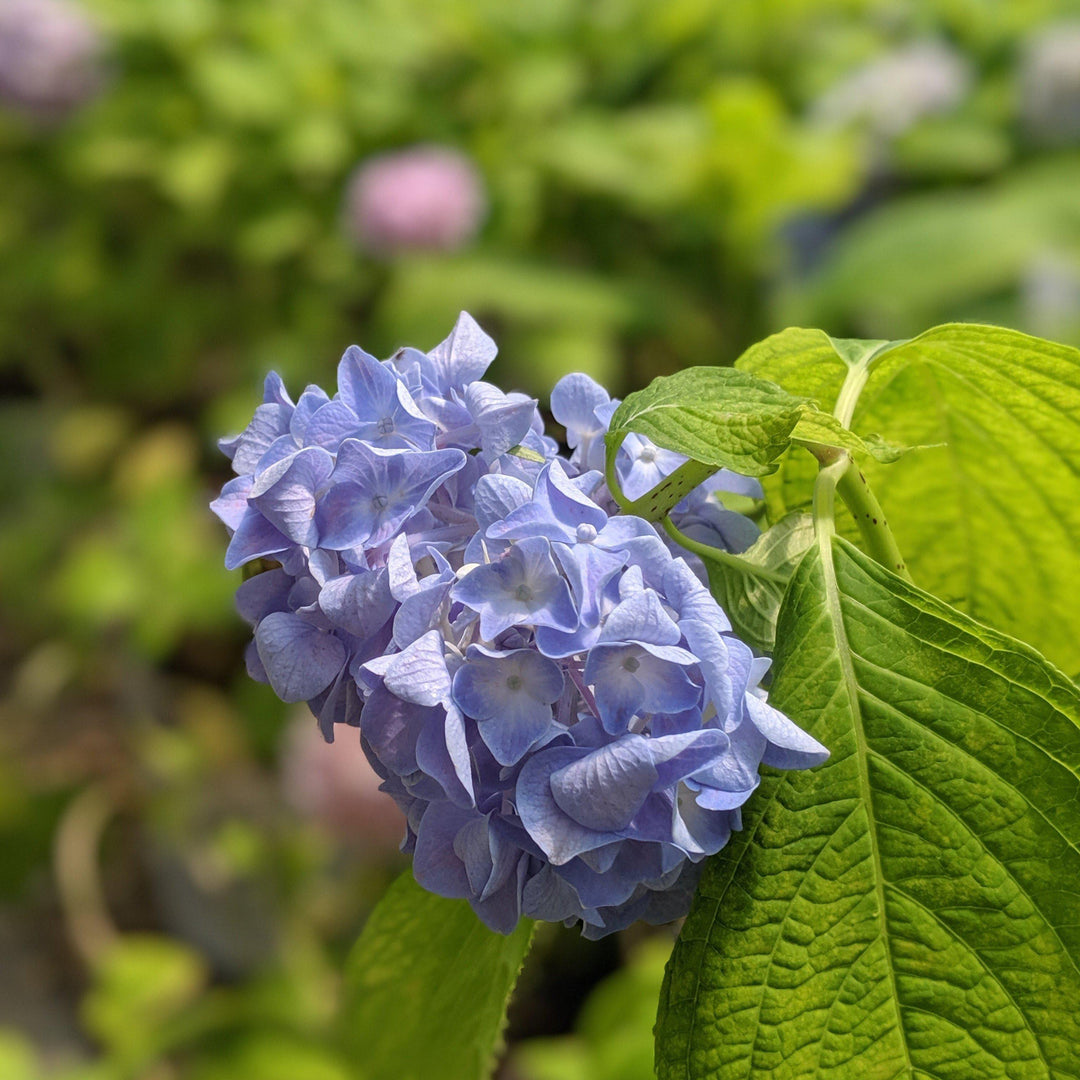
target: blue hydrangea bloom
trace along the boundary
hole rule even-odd
[[[483,382],[495,343],[464,313],[450,336],[428,353],[407,347],[383,362],[353,346],[341,360],[335,396],[309,386],[294,403],[277,376],[267,377],[263,398],[245,432],[221,444],[238,474],[211,505],[231,532],[228,567],[270,558],[277,565],[246,580],[237,593],[238,610],[254,629],[247,670],[287,701],[308,701],[327,740],[340,725],[358,726],[363,749],[408,820],[404,849],[412,852],[417,881],[440,895],[466,898],[489,927],[508,933],[522,916],[581,923],[587,936],[605,935],[639,918],[659,922],[685,915],[703,858],[718,851],[741,824],[740,808],[757,786],[759,764],[801,769],[824,761],[826,749],[769,705],[759,684],[769,665],[737,638],[695,566],[642,519],[619,513],[603,481],[604,434],[617,403],[587,375],[568,375],[552,391],[552,415],[565,428],[569,457],[545,433],[535,401]],[[758,535],[753,522],[723,506],[724,493],[760,496],[756,481],[722,471],[687,496],[671,516],[699,541],[741,551]],[[624,491],[636,498],[677,468],[684,459],[632,435],[615,463]]]

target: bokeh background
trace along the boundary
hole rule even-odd
[[[0,0],[0,1078],[16,1080],[353,1080],[363,1068],[345,1054],[338,994],[347,950],[384,886],[402,867],[396,809],[378,793],[353,739],[323,747],[311,722],[243,674],[244,627],[231,608],[237,578],[221,568],[225,534],[205,506],[228,472],[214,440],[245,425],[271,367],[297,392],[308,381],[330,384],[341,350],[352,341],[383,357],[403,343],[430,348],[466,308],[501,342],[493,380],[542,398],[563,372],[585,369],[618,394],[687,364],[729,363],[751,342],[788,324],[818,325],[839,336],[904,337],[951,318],[995,321],[1061,340],[1080,342],[1080,4],[1051,0],[359,0]],[[514,1004],[502,1077],[518,1080],[634,1080],[651,1076],[651,1019],[671,930],[637,930],[597,944],[545,927]]]

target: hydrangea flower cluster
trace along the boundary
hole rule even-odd
[[[66,0],[0,0],[0,99],[41,119],[51,119],[64,115],[95,94],[103,82],[103,42],[96,28],[82,10]]]
[[[768,704],[758,685],[769,663],[753,656],[694,572],[644,519],[618,514],[602,479],[603,436],[616,403],[587,375],[566,376],[551,395],[552,414],[566,428],[569,457],[546,434],[534,400],[481,381],[496,346],[465,313],[450,336],[428,354],[406,347],[382,363],[354,346],[343,355],[334,398],[312,385],[293,403],[274,374],[247,430],[222,444],[238,474],[212,505],[233,534],[225,561],[230,568],[265,558],[277,564],[241,584],[237,607],[255,628],[247,667],[287,701],[308,700],[328,740],[338,724],[358,725],[367,757],[408,819],[404,849],[413,852],[416,879],[436,894],[466,898],[489,927],[508,933],[522,916],[583,923],[586,935],[603,935],[640,918],[664,922],[685,913],[701,859],[721,848],[740,823],[739,808],[758,784],[758,766],[805,767],[824,761],[825,749]],[[752,537],[753,525],[719,506],[716,488],[753,492],[754,482],[723,472],[686,499],[675,515],[709,541],[731,547]],[[684,460],[633,436],[616,463],[626,492],[645,491]]]
[[[346,198],[346,224],[355,241],[372,253],[391,255],[404,250],[457,250],[473,238],[488,210],[484,186],[474,164],[460,152],[449,147],[423,145],[371,157],[357,168],[350,182]]]

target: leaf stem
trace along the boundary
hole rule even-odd
[[[788,578],[781,574],[756,565],[728,551],[696,541],[682,533],[671,521],[669,517],[664,517],[660,523],[669,536],[679,544],[704,559],[728,566],[746,575],[786,585]]]
[[[836,485],[836,490],[854,517],[871,556],[885,567],[909,581],[912,580],[904,560],[879,503],[856,462],[849,457],[847,467],[840,475]]]
[[[834,532],[834,494],[839,494],[856,522],[868,553],[879,563],[908,581],[912,580],[901,552],[889,527],[882,508],[858,465],[848,452],[822,446],[810,448],[823,466],[814,489],[814,516],[817,523],[822,526],[826,520],[829,533]],[[867,382],[871,362],[889,343],[850,366],[836,401],[834,415],[846,428],[850,425],[858,399]]]
[[[888,524],[882,508],[858,465],[847,452],[831,451],[827,448],[819,448],[816,454],[822,465],[814,490],[813,503],[815,522],[819,528],[825,526],[830,535],[834,532],[834,495],[838,493],[855,520],[868,553],[879,563],[908,581],[912,580],[905,561]]]
[[[605,458],[605,481],[609,492],[616,503],[622,511],[626,512],[631,504],[623,492],[617,475],[616,462],[618,447],[613,450],[611,446],[607,444]]]

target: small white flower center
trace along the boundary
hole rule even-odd
[[[651,463],[655,460],[656,454],[655,448],[650,446],[644,446],[639,453],[639,461],[646,463]]]
[[[395,429],[395,424],[394,419],[390,416],[386,416],[379,420],[376,426],[377,430],[380,435],[388,435],[393,433]]]
[[[514,691],[519,691],[523,685],[523,681],[521,675],[510,675],[506,680],[506,685],[509,690]]]
[[[596,540],[598,534],[596,529],[592,524],[584,523],[578,526],[576,532],[576,540],[580,543],[591,543]]]
[[[388,498],[383,495],[377,495],[371,498],[371,506],[377,511],[385,509],[388,504]]]
[[[516,599],[523,602],[527,602],[533,600],[533,590],[526,584],[521,584],[516,589],[514,595]]]
[[[640,667],[640,663],[638,659],[631,656],[624,659],[622,666],[624,670],[630,673],[636,672]]]

